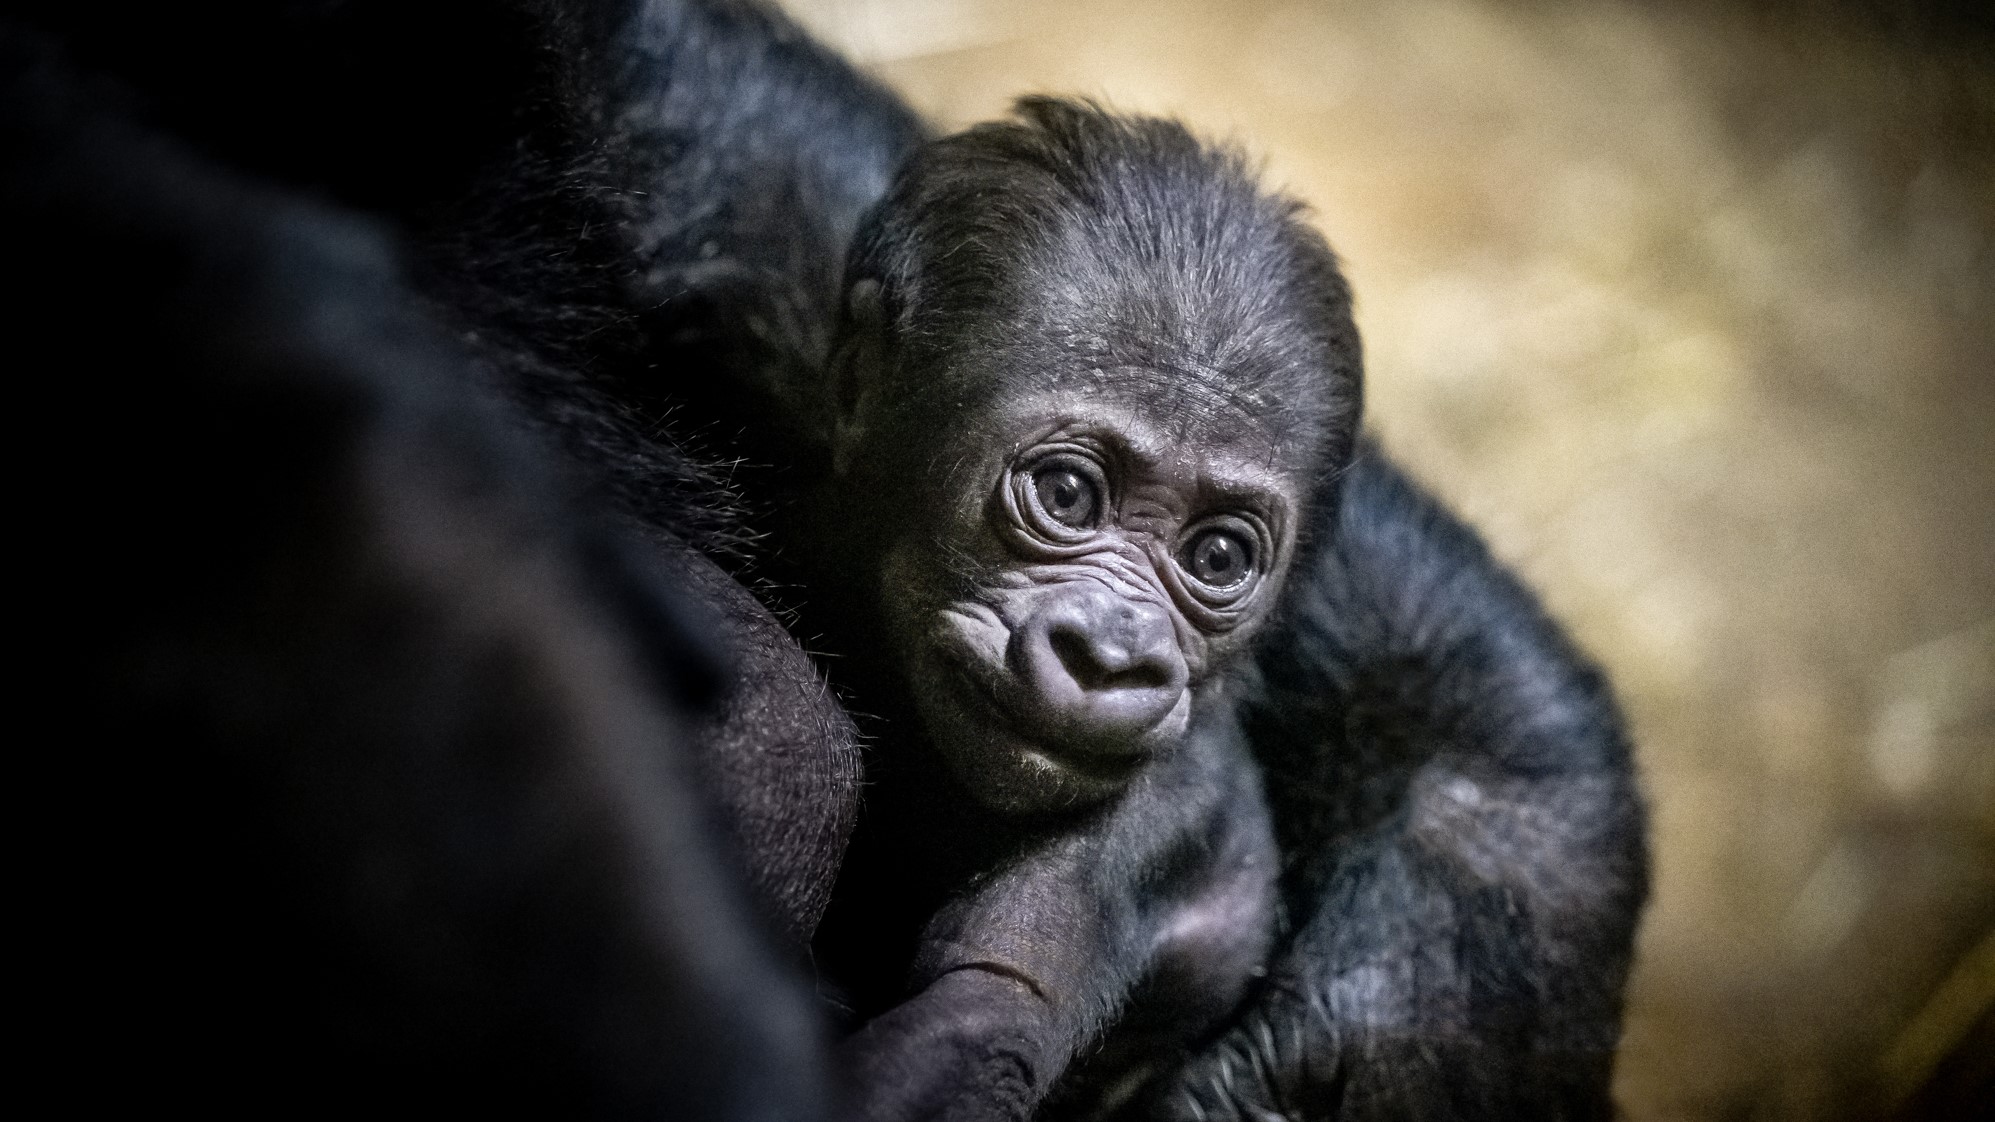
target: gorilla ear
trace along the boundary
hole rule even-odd
[[[866,278],[856,281],[848,291],[841,339],[830,358],[828,373],[829,390],[830,440],[833,470],[842,475],[849,469],[872,415],[886,351],[884,309],[881,285],[876,279]]]

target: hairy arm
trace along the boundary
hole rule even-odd
[[[908,998],[855,1033],[844,1050],[863,1118],[873,1119],[1024,1120],[1052,1093],[1074,1110],[1103,1101],[1147,1072],[1151,1055],[1169,1052],[1209,1030],[1238,1000],[1271,943],[1274,901],[1273,845],[1258,776],[1231,730],[1197,738],[1183,751],[1150,764],[1126,794],[1079,824],[1058,829],[944,906],[923,931]],[[1069,1065],[1085,1053],[1087,1069],[1068,1079]]]

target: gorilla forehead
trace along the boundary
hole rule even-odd
[[[1211,387],[1249,399],[1277,396],[1300,408],[1333,364],[1326,329],[1334,295],[1314,285],[1311,234],[1265,197],[1207,190],[1191,204],[1147,211],[1132,204],[1058,207],[1039,224],[1023,226],[1009,250],[1015,264],[985,293],[989,313],[1019,328],[1023,339],[1042,341],[1066,361],[1091,367],[1151,369],[1193,388]]]
[[[1115,251],[1078,230],[1069,244],[1041,248],[1029,259],[1031,277],[992,303],[999,327],[983,343],[1005,372],[977,371],[1015,394],[1075,393],[1142,403],[1144,415],[1177,427],[1180,440],[1201,436],[1224,439],[1231,428],[1266,429],[1278,445],[1288,445],[1298,430],[1316,430],[1331,409],[1328,360],[1305,323],[1271,305],[1268,288],[1225,277],[1222,270],[1199,270],[1182,261],[1131,261],[1118,269],[1107,257]]]
[[[1294,396],[1302,387],[1292,384],[1288,395],[1245,388],[1218,372],[1176,365],[1075,363],[1067,365],[1013,367],[1013,376],[986,408],[994,424],[1002,425],[1013,445],[1087,433],[1104,439],[1129,466],[1168,475],[1172,464],[1200,464],[1200,474],[1264,480],[1278,473],[1309,468],[1320,432],[1308,419],[1314,411]],[[1236,471],[1221,467],[1228,462],[1241,465]]]
[[[928,358],[902,366],[902,401],[944,423],[968,415],[988,434],[1008,441],[1038,435],[1025,430],[1078,423],[1123,431],[1131,442],[1198,452],[1228,449],[1306,469],[1343,406],[1324,358],[1296,342],[1296,331],[1271,330],[1267,317],[1235,319],[1227,313],[1228,293],[1188,301],[1141,277],[1130,277],[1095,291],[1083,280],[1048,284],[993,303],[984,314],[959,322],[944,343],[946,359]]]
[[[1156,401],[1194,416],[1223,414],[1229,405],[1256,417],[1272,409],[1322,429],[1340,429],[1355,407],[1355,340],[1346,290],[1326,244],[1297,218],[1297,204],[1259,188],[1237,151],[1202,143],[1172,120],[1115,117],[1084,103],[1027,99],[1015,121],[980,126],[931,145],[904,173],[855,253],[856,274],[881,277],[910,392],[942,393],[956,403],[994,393],[1037,392],[1075,377],[1134,378]]]
[[[1243,495],[1310,472],[1318,434],[1276,404],[1247,400],[1218,380],[1185,378],[1147,367],[1086,370],[1020,380],[1006,397],[987,411],[993,425],[1003,427],[1004,447],[1014,455],[1046,442],[1076,439],[1098,440],[1111,457],[1136,476],[1213,496]]]

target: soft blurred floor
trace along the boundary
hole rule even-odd
[[[1888,39],[1826,2],[1785,20],[1721,5],[1404,0],[1389,4],[1158,0],[793,0],[790,8],[949,126],[997,115],[1017,93],[1095,93],[1121,108],[1171,112],[1266,156],[1271,177],[1311,203],[1355,281],[1369,357],[1372,423],[1405,461],[1476,522],[1610,669],[1632,714],[1655,804],[1660,879],[1642,941],[1619,1089],[1631,1118],[1860,1118],[1888,1109],[1978,1022],[1986,1036],[1995,976],[1995,52],[1948,34]]]

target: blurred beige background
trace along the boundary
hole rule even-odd
[[[1994,36],[1885,0],[1623,2],[1164,0],[788,0],[790,9],[950,128],[999,114],[1018,93],[1093,93],[1124,109],[1170,112],[1265,157],[1269,178],[1307,201],[1348,266],[1369,351],[1371,424],[1407,464],[1475,522],[1609,669],[1631,714],[1654,806],[1659,878],[1640,944],[1618,1094],[1631,1119],[1803,1119],[1947,1115],[1933,1100],[1974,1066],[1995,1082],[1995,40]]]

